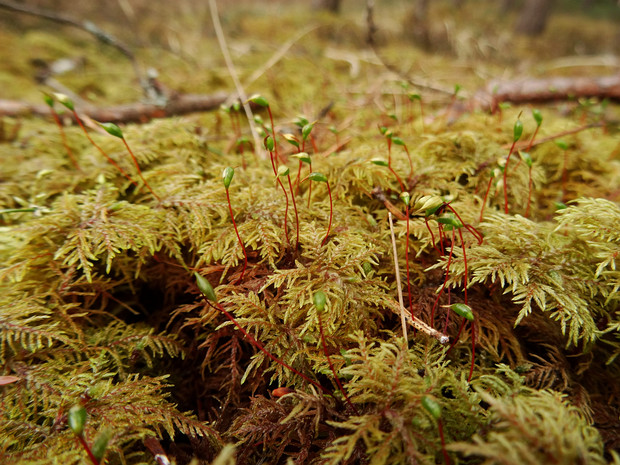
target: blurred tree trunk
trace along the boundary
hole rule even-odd
[[[516,25],[516,32],[522,34],[533,36],[540,34],[544,31],[549,17],[552,10],[554,0],[526,0],[526,1]]]
[[[313,7],[316,9],[320,9],[329,11],[333,13],[338,13],[340,10],[341,0],[313,0]]]
[[[410,13],[409,13],[405,22],[405,34],[426,50],[430,49],[431,44],[428,20],[429,0],[416,0]]]
[[[515,1],[513,0],[502,0],[501,3],[500,10],[500,14],[505,14],[512,10],[516,7]]]

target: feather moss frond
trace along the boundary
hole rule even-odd
[[[490,423],[488,431],[483,435],[474,435],[472,443],[458,443],[448,446],[452,450],[461,452],[466,455],[484,459],[484,463],[502,463],[510,465],[526,464],[533,465],[543,463],[573,464],[577,463],[600,464],[606,463],[602,456],[603,446],[598,431],[586,422],[578,409],[570,405],[562,395],[551,391],[537,391],[525,389],[517,396],[497,398],[481,389],[476,390],[483,401],[490,405]]]
[[[566,228],[563,223],[559,226],[552,223],[538,224],[520,216],[508,217],[501,215],[490,215],[483,225],[485,240],[482,245],[473,245],[467,250],[468,267],[471,274],[470,283],[499,283],[522,308],[514,324],[518,324],[536,308],[548,314],[550,318],[557,321],[569,344],[576,344],[581,340],[592,342],[600,336],[596,322],[610,311],[610,296],[614,296],[617,283],[596,278],[597,270],[601,264],[593,251],[602,247],[573,232],[573,228]],[[459,248],[455,248],[449,283],[455,286],[461,285],[464,271],[463,253]],[[436,267],[446,265],[445,257]],[[593,210],[590,206],[583,205],[584,210]]]

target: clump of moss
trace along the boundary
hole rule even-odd
[[[564,137],[565,149],[550,141],[530,149],[531,170],[525,158],[511,160],[504,184],[502,171],[512,139],[512,126],[522,110],[525,140],[537,127],[525,107],[505,110],[503,116],[469,113],[453,125],[439,110],[423,123],[399,93],[385,97],[377,106],[342,97],[355,113],[337,132],[348,144],[334,148],[335,137],[325,123],[340,125],[349,116],[339,107],[318,119],[313,130],[312,170],[326,175],[333,200],[333,220],[326,183],[292,183],[299,220],[299,245],[294,227],[285,232],[286,207],[269,160],[240,155],[228,141],[234,130],[219,114],[123,127],[143,175],[161,202],[140,182],[134,184],[108,163],[77,128],[67,128],[67,139],[82,171],[76,171],[52,122],[26,121],[15,142],[0,145],[0,156],[7,161],[0,187],[0,374],[1,380],[0,457],[13,463],[81,463],[85,458],[68,426],[67,414],[75,404],[87,410],[84,439],[91,443],[106,427],[111,430],[104,463],[141,463],[150,460],[145,440],[156,437],[176,463],[229,461],[233,455],[242,463],[379,463],[494,462],[505,456],[514,463],[605,463],[618,443],[617,387],[620,319],[617,264],[620,214],[615,187],[620,174],[615,137],[598,126]],[[132,157],[108,134],[92,134],[93,139],[135,180],[140,179]],[[388,155],[378,124],[406,142],[411,156],[393,146],[390,165],[403,184],[372,159]],[[553,136],[574,121],[549,106],[538,138]],[[397,289],[387,212],[394,216],[399,269],[409,269],[409,284]],[[279,123],[320,105],[304,108],[282,96],[284,106],[273,105]],[[203,299],[194,274],[209,280],[224,312]],[[234,189],[229,192],[237,233],[221,175],[226,167],[235,167]],[[402,339],[400,292],[406,293],[406,321],[418,321]],[[470,326],[452,311],[454,303],[466,303],[474,315]],[[276,130],[283,165],[297,166]],[[425,333],[423,323],[450,337],[448,345]],[[466,223],[483,235],[451,234]],[[326,299],[319,309],[313,298],[319,291]],[[244,336],[244,332],[260,343],[264,351]],[[510,209],[505,214],[505,188]]]

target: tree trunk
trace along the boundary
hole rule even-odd
[[[522,34],[533,36],[541,34],[544,31],[553,6],[553,0],[527,0],[524,6],[516,25],[516,32]]]
[[[313,7],[316,9],[320,9],[329,11],[333,13],[338,13],[340,10],[341,0],[313,0]]]
[[[514,0],[502,0],[501,3],[500,10],[500,14],[504,15],[515,8],[516,6]]]
[[[429,50],[431,45],[430,34],[428,23],[429,0],[416,0],[411,11],[407,17],[405,23],[405,35],[414,40],[418,45],[427,50]]]

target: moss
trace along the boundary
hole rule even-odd
[[[618,180],[620,176],[617,134],[597,126],[564,136],[565,149],[550,141],[531,148],[532,169],[515,153],[507,170],[509,214],[504,213],[503,172],[514,121],[521,115],[526,141],[535,131],[529,107],[509,108],[501,116],[472,112],[452,123],[443,110],[450,100],[423,99],[427,118],[421,120],[419,102],[410,103],[398,81],[385,81],[380,67],[361,58],[361,74],[353,76],[316,52],[327,45],[322,36],[311,34],[253,85],[268,96],[280,127],[288,127],[300,112],[312,120],[331,99],[336,105],[313,128],[312,169],[328,177],[334,203],[333,226],[324,246],[330,213],[327,185],[305,181],[296,194],[301,241],[295,251],[295,222],[289,210],[288,237],[284,234],[285,202],[269,160],[234,150],[235,130],[225,113],[161,120],[122,129],[159,201],[143,185],[120,140],[94,131],[92,137],[139,185],[133,185],[91,146],[77,127],[66,127],[67,138],[82,171],[73,168],[52,121],[25,120],[15,141],[0,144],[3,167],[0,188],[0,375],[20,378],[0,388],[0,457],[15,464],[80,463],[86,455],[67,426],[68,409],[79,403],[87,410],[85,437],[89,444],[106,426],[112,430],[105,463],[144,463],[151,459],[143,440],[156,436],[175,462],[238,463],[439,463],[447,454],[454,463],[594,463],[618,459],[611,452],[618,444],[617,410],[619,363]],[[421,323],[403,340],[387,211],[396,216],[395,236],[405,304],[416,318],[451,338],[444,346]],[[537,140],[601,118],[600,108],[588,107],[564,115],[561,106],[548,105]],[[230,216],[221,172],[228,166],[236,168],[229,192],[240,235],[248,255],[248,267],[240,281],[244,258]],[[192,273],[208,278],[229,317],[203,300]],[[408,220],[397,180],[389,168],[369,162],[381,156],[404,181],[411,196]],[[249,75],[270,53],[261,49],[240,59],[242,72]],[[386,126],[407,144],[413,169],[402,146],[388,143],[376,126]],[[468,324],[448,309],[456,302],[471,306],[475,320]],[[243,31],[270,28],[259,15],[237,26]],[[312,299],[317,290],[326,294],[325,311],[319,316]],[[349,142],[337,151],[331,125],[340,127],[338,137]],[[168,72],[171,82],[189,71],[182,66]],[[106,100],[121,90],[102,81]],[[296,190],[297,159],[287,160]],[[294,149],[277,137],[284,160]],[[614,119],[618,105],[608,104],[605,116]],[[439,408],[429,412],[422,399],[432,399]],[[239,326],[256,339],[263,350],[240,332]],[[439,57],[431,65],[441,69],[447,59]],[[480,76],[463,76],[473,87]],[[398,43],[385,52],[397,58]],[[286,365],[314,380],[312,385]]]

